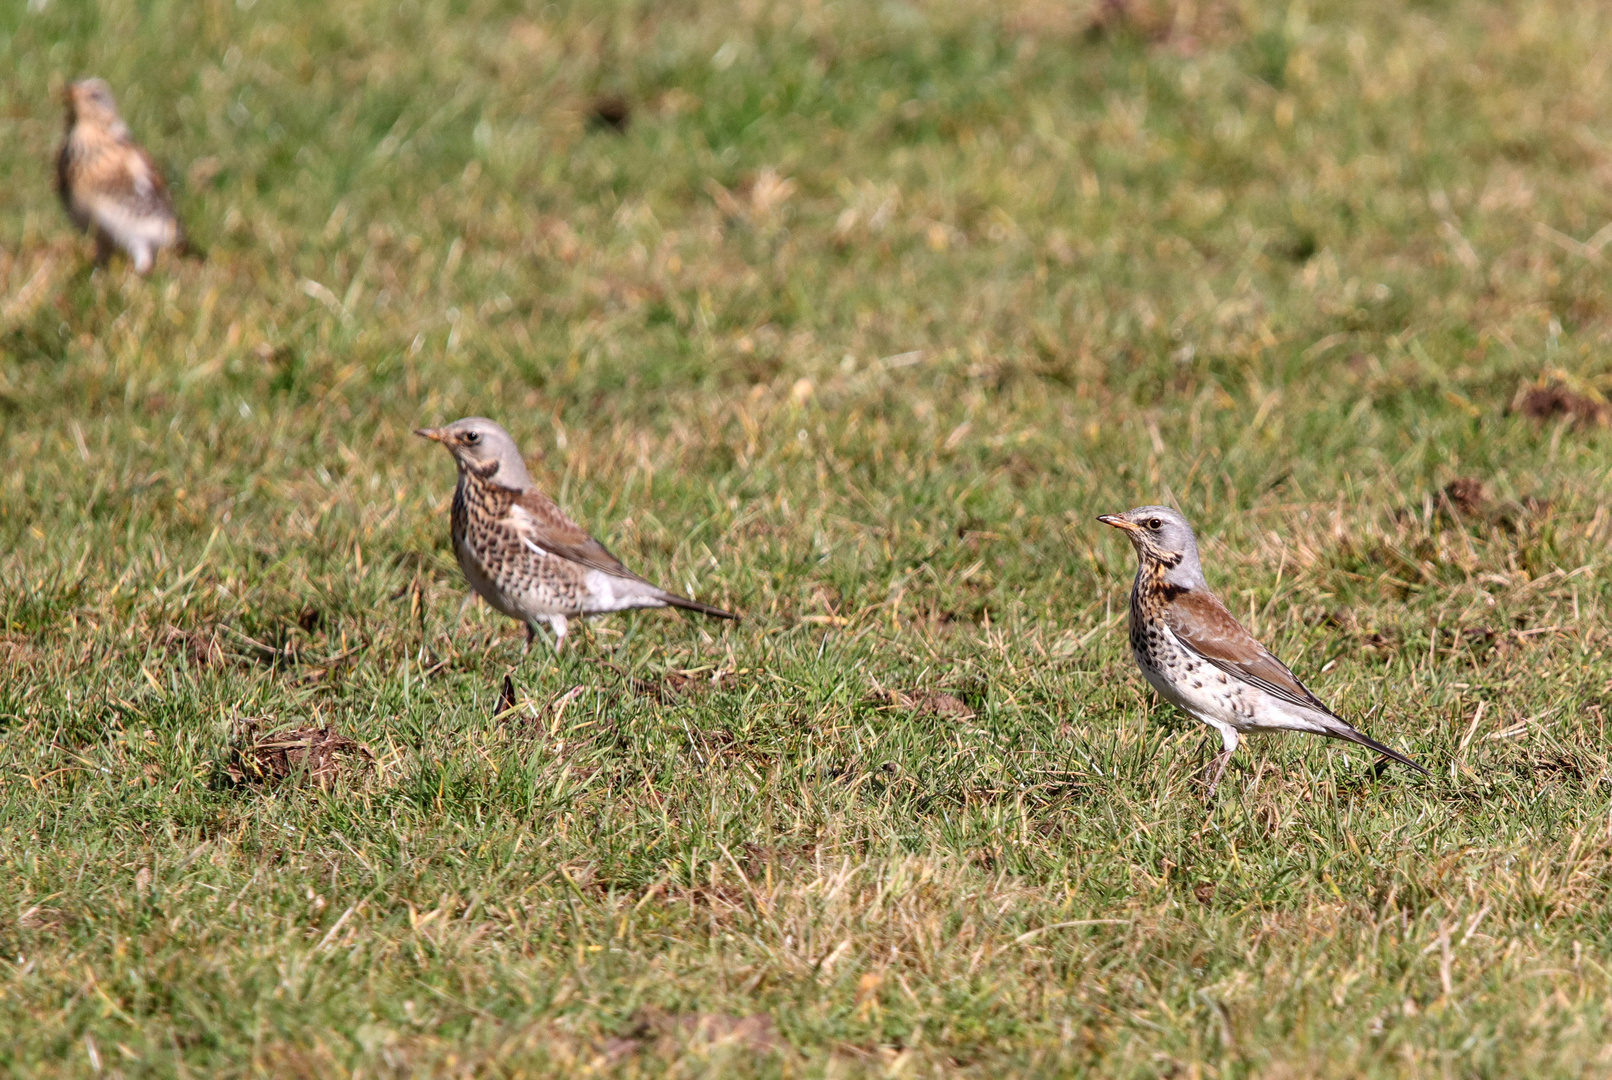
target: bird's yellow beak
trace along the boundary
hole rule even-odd
[[[443,440],[441,429],[422,428],[416,429],[412,432],[418,436],[441,443]]]
[[[1139,526],[1118,515],[1099,515],[1096,520],[1113,527],[1132,532],[1140,532]]]

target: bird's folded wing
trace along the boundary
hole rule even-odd
[[[166,184],[161,172],[143,148],[133,147],[128,159],[128,168],[132,184],[143,206],[151,208],[151,212],[173,214],[173,204]]]
[[[637,581],[645,580],[630,571],[596,539],[565,515],[551,499],[539,492],[529,491],[517,496],[510,508],[509,517],[524,545],[537,553],[553,555],[592,569],[622,578]]]
[[[1252,636],[1230,613],[1213,594],[1203,589],[1195,589],[1179,595],[1165,605],[1164,618],[1169,628],[1184,646],[1221,670],[1252,684],[1289,703],[1333,715],[1330,709],[1310,692],[1291,671]]]

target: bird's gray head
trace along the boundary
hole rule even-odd
[[[109,84],[98,78],[90,78],[71,83],[65,94],[69,122],[83,121],[108,125],[115,125],[120,123],[114,98]]]
[[[1141,506],[1120,514],[1099,516],[1099,521],[1122,530],[1135,548],[1142,566],[1156,564],[1163,567],[1165,580],[1171,584],[1187,588],[1205,587],[1196,540],[1191,526],[1179,512],[1163,506]]]
[[[415,430],[415,434],[442,444],[452,453],[460,470],[510,488],[523,491],[531,487],[532,483],[518,447],[511,436],[497,422],[481,417],[471,417],[458,420],[440,428]]]

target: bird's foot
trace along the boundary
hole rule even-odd
[[[1233,752],[1229,750],[1216,755],[1207,768],[1208,779],[1206,797],[1212,800],[1217,792],[1219,783],[1228,765]]]

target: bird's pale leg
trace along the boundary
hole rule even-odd
[[[453,625],[455,632],[462,622],[465,613],[469,606],[476,599],[477,594],[474,590],[470,590],[466,594],[459,607]]]
[[[562,615],[538,616],[547,620],[554,632],[553,654],[557,660],[562,651],[569,621]],[[527,633],[527,641],[523,652],[523,656],[529,653],[540,632],[537,627],[537,620],[526,623]]]
[[[1235,728],[1225,727],[1220,729],[1223,741],[1223,751],[1211,761],[1207,796],[1213,799],[1223,774],[1238,744],[1239,738]]]

